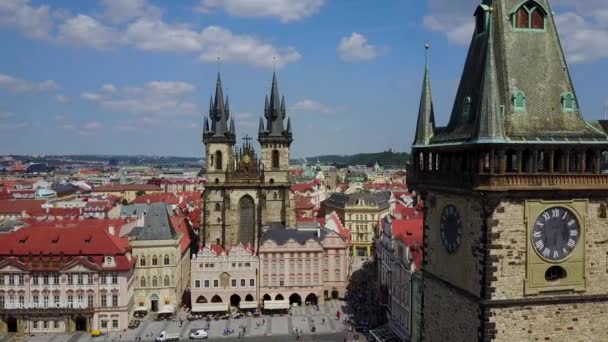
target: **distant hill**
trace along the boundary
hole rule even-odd
[[[365,153],[353,155],[329,155],[309,157],[307,159],[309,163],[315,163],[318,159],[322,164],[331,165],[335,164],[350,165],[362,165],[373,166],[376,162],[381,166],[405,167],[406,163],[410,160],[410,155],[407,153],[403,153],[388,151],[377,153]]]

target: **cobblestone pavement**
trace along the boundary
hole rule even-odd
[[[348,311],[343,301],[332,300],[320,305],[318,312],[315,306],[293,307],[288,315],[263,316],[258,318],[248,317],[237,319],[221,320],[208,322],[204,320],[183,321],[180,328],[180,321],[162,321],[144,320],[137,329],[130,329],[125,332],[114,332],[98,337],[92,337],[87,333],[78,333],[71,335],[39,335],[23,337],[11,337],[7,339],[0,337],[0,342],[121,342],[134,341],[139,338],[144,342],[153,342],[155,338],[161,331],[169,329],[179,329],[181,338],[188,341],[190,330],[198,328],[204,328],[209,330],[210,341],[239,341],[238,334],[244,328],[246,332],[244,341],[295,341],[296,337],[292,333],[295,328],[303,334],[303,341],[340,341],[353,341],[342,321],[336,321],[336,311],[342,312],[341,318],[345,318]],[[229,336],[222,336],[225,328],[234,329],[234,333]],[[360,336],[359,341],[365,341]],[[314,326],[316,332],[312,332]]]

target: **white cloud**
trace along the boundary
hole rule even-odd
[[[52,91],[58,89],[59,85],[55,81],[51,80],[47,80],[39,82],[34,82],[29,80],[21,79],[8,75],[4,74],[0,74],[0,87],[3,87],[11,91],[20,93],[25,92],[41,92]]]
[[[46,39],[50,38],[50,33],[53,27],[53,23],[50,8],[47,6],[31,6],[29,0],[2,0],[0,3],[0,26],[4,26],[16,28],[23,32],[26,36],[37,39]]]
[[[146,17],[157,18],[161,16],[162,12],[158,7],[151,5],[145,0],[102,0],[102,4],[104,8],[104,17],[110,21],[117,24],[127,22],[136,18]]]
[[[103,84],[101,88],[102,91],[108,93],[116,93],[117,89],[113,84]]]
[[[216,62],[219,55],[223,61],[249,64],[260,67],[272,68],[275,63],[277,68],[281,68],[287,64],[296,62],[301,59],[300,53],[292,47],[278,48],[269,43],[263,42],[251,36],[243,35],[234,35],[231,31],[215,26],[211,26],[202,31],[201,36],[204,46],[203,52],[200,56],[200,60],[206,62]]]
[[[91,122],[87,123],[82,127],[86,130],[97,130],[102,128],[102,125],[98,122]]]
[[[100,49],[108,49],[122,42],[121,36],[117,30],[101,23],[92,17],[81,14],[70,18],[60,25],[59,30],[58,40],[63,43]]]
[[[195,104],[185,99],[184,97],[194,92],[196,88],[192,84],[179,81],[150,81],[141,86],[130,86],[119,89],[115,88],[111,93],[107,91],[107,85],[102,86],[102,91],[106,90],[103,94],[91,92],[85,92],[81,94],[81,98],[88,101],[96,103],[104,109],[117,112],[126,112],[134,114],[149,114],[165,116],[180,114],[193,114],[198,110]],[[154,117],[147,116],[148,118],[155,119]]]
[[[305,99],[295,103],[291,109],[296,113],[313,113],[329,115],[330,114],[335,114],[340,109],[331,107],[314,100],[309,99]]]
[[[63,95],[56,95],[55,98],[56,101],[60,103],[64,103],[64,104],[69,102],[70,100],[71,99],[67,96]]]
[[[284,23],[296,21],[315,14],[319,12],[320,8],[325,4],[326,0],[202,0],[198,9],[201,12],[206,13],[217,8],[222,9],[231,15],[243,17],[268,17],[277,18]]]
[[[348,37],[343,37],[337,49],[340,58],[344,61],[350,62],[359,61],[367,61],[375,59],[379,54],[376,46],[369,44],[367,38],[359,33],[354,32]]]
[[[184,25],[173,25],[167,24],[159,19],[154,20],[146,18],[142,18],[129,25],[126,30],[125,35],[125,39],[131,44],[137,48],[142,50],[168,52],[196,52],[202,50],[203,44],[199,33]]]
[[[5,123],[0,123],[0,130],[16,130],[25,128],[30,126],[30,124],[26,122],[8,123],[9,122]]]
[[[64,115],[58,114],[60,115],[56,115],[54,119],[55,119],[55,121],[59,122],[63,122],[67,119],[66,118]]]

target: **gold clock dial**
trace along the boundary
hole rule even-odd
[[[243,158],[243,163],[248,164],[251,162],[251,157],[249,155],[245,155]]]

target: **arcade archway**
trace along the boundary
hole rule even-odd
[[[14,317],[8,317],[6,323],[7,321],[7,329],[9,333],[17,333],[18,331],[18,320]]]
[[[289,297],[290,305],[293,305],[295,302],[297,305],[301,305],[302,303],[301,296],[295,293]]]
[[[305,299],[305,302],[308,304],[313,305],[317,305],[318,303],[318,298],[316,294],[312,293],[309,293]]]
[[[233,294],[230,298],[230,305],[233,307],[239,307],[241,300],[240,296],[236,294]]]
[[[76,331],[87,331],[87,320],[85,317],[81,316],[80,316],[75,319],[75,325]]]

